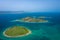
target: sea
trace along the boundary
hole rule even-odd
[[[26,12],[22,13],[18,12],[8,12],[2,11],[4,12],[0,12],[0,40],[60,40],[60,13],[58,12]],[[13,38],[10,38],[3,35],[4,30],[5,30],[10,27],[15,26],[17,25],[22,26],[23,26],[31,30],[32,33],[26,36]],[[50,18],[44,18],[50,22],[47,23],[34,23],[20,22],[10,22],[13,20],[20,19],[26,17],[34,17],[32,16],[38,17],[43,16],[48,17],[52,17]]]

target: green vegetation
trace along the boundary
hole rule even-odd
[[[13,37],[17,36],[21,36],[30,34],[31,33],[30,30],[27,29],[27,28],[20,26],[13,26],[15,27],[8,28],[8,29],[4,31],[4,35],[7,36]]]

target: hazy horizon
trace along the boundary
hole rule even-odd
[[[0,11],[19,11],[32,12],[59,12],[59,10],[60,10],[58,5],[59,1],[57,0],[0,0]]]

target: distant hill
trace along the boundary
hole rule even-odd
[[[0,11],[0,14],[15,14],[18,13],[16,14],[25,13],[24,11]]]

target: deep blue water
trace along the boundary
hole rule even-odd
[[[48,13],[47,12],[43,13],[38,12],[34,13],[29,13],[15,14],[10,13],[12,14],[9,13],[11,12],[5,12],[6,13],[8,14],[4,14],[4,13],[3,11],[3,15],[0,11],[0,40],[60,40],[60,13],[50,13],[52,12]],[[28,28],[32,31],[32,34],[31,34],[27,36],[16,38],[8,38],[6,37],[2,34],[5,29],[9,27],[14,26],[14,25],[18,25],[27,27]],[[17,22],[9,22],[13,20],[23,18],[28,16],[31,16],[29,17],[36,16],[37,17],[42,16],[53,17],[51,18],[46,19],[50,21],[50,23],[31,23]]]

